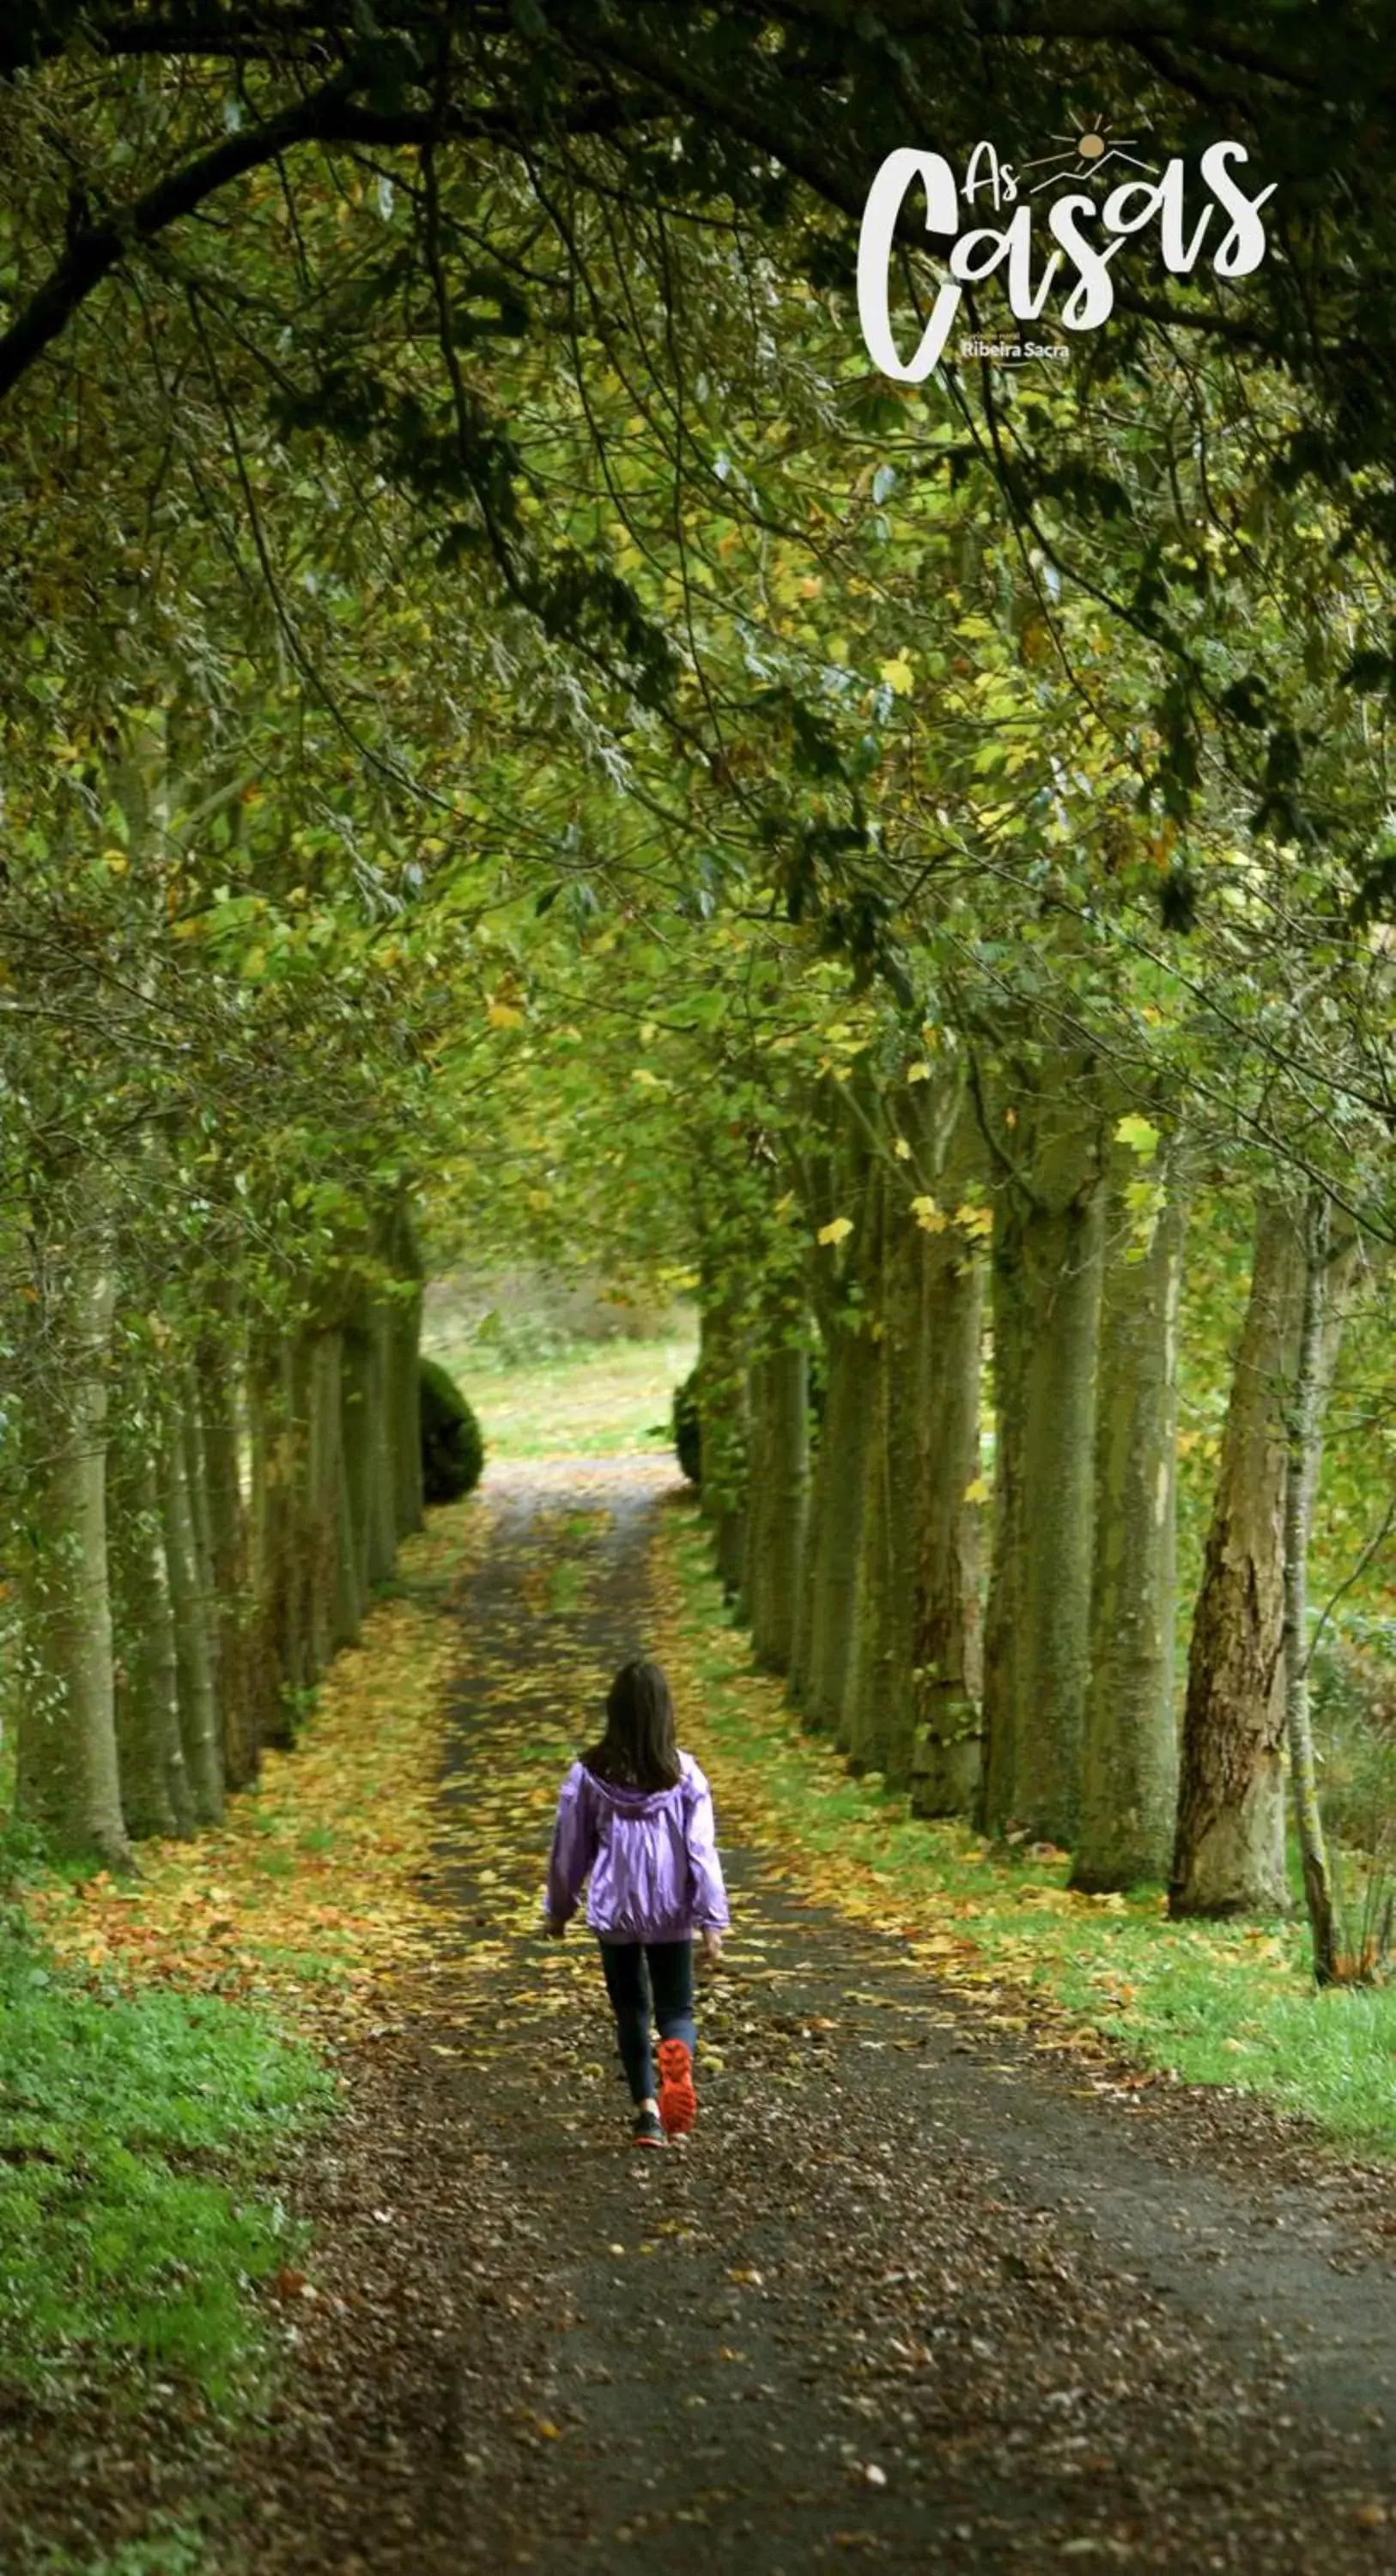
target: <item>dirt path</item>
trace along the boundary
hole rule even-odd
[[[385,2030],[354,2067],[358,2111],[337,2164],[302,2177],[319,2223],[324,2292],[295,2327],[305,2366],[256,2469],[259,2568],[381,2576],[528,2565],[549,2576],[642,2565],[780,2576],[865,2558],[890,2569],[1255,2568],[1302,2576],[1396,2567],[1396,2312],[1381,2230],[1396,2225],[1392,2183],[1331,2162],[1253,2107],[1218,2096],[1103,2100],[947,2001],[899,1947],[795,1902],[755,1851],[728,1851],[737,1935],[702,2012],[702,2121],[687,2154],[629,2156],[599,1977],[584,1935],[548,1952],[530,1925],[549,1819],[545,1807],[510,1818],[501,1784],[522,1730],[556,1728],[645,1633],[646,1555],[665,1473],[622,1461],[494,1472],[486,1490],[496,1541],[460,1612],[466,1657],[446,1793],[466,1831],[443,1850],[440,2009]],[[558,1578],[559,1534],[581,1530],[585,1580]]]

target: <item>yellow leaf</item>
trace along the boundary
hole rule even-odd
[[[989,1499],[990,1489],[983,1476],[976,1476],[964,1489],[963,1501],[977,1505],[986,1503]]]
[[[907,654],[904,650],[880,666],[880,679],[898,696],[908,696],[914,687],[914,677]]]
[[[821,1246],[836,1245],[848,1236],[853,1230],[852,1221],[839,1216],[818,1231],[817,1240]]]
[[[893,1151],[895,1156],[899,1159],[905,1160],[910,1158],[911,1148],[904,1138],[899,1137],[894,1140]]]
[[[921,1195],[911,1201],[912,1212],[919,1226],[924,1230],[937,1234],[946,1230],[950,1221],[944,1212],[939,1209],[933,1197]]]
[[[906,1078],[909,1085],[925,1081],[930,1079],[931,1069],[928,1063],[920,1060],[909,1067]]]
[[[488,1005],[487,1016],[489,1026],[506,1030],[524,1025],[524,1013],[514,1005],[502,1002],[492,1002]]]

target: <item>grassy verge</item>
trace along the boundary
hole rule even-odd
[[[476,1517],[468,1503],[434,1515],[430,1530],[404,1548],[399,1584],[370,1611],[360,1646],[335,1661],[293,1753],[268,1754],[258,1786],[231,1802],[225,1826],[192,1842],[143,1844],[138,1878],[73,1877],[20,1864],[0,1922],[0,2384],[70,2394],[84,2381],[132,2401],[166,2377],[193,2388],[216,2414],[237,2414],[265,2387],[268,2350],[255,2291],[301,2250],[269,2177],[287,2136],[333,2108],[332,2049],[380,2008],[384,1980],[424,1964],[427,1912],[416,1885],[430,1850],[441,1697],[455,1642],[439,1602],[470,1556]],[[164,2568],[178,2532],[129,2564]]]
[[[687,1340],[617,1341],[588,1346],[569,1355],[516,1367],[501,1367],[470,1342],[442,1338],[430,1353],[454,1374],[478,1416],[490,1457],[525,1458],[562,1454],[601,1456],[637,1449],[659,1452],[668,1446],[672,1392],[693,1366],[695,1347]]]
[[[80,1982],[13,1922],[0,1949],[0,2383],[41,2389],[58,2374],[130,2366],[184,2373],[216,2407],[231,2408],[255,2390],[260,2347],[243,2289],[275,2272],[295,2251],[294,2232],[278,2204],[258,2190],[258,2171],[283,2135],[324,2106],[329,2082],[311,2051],[264,2020],[215,1998],[160,1990],[125,1995],[103,1980]]]
[[[660,1569],[665,1657],[675,1671],[689,1738],[710,1767],[726,1832],[760,1834],[786,1877],[844,1913],[903,1932],[936,1975],[974,1995],[995,2023],[1061,2042],[1111,2040],[1145,2068],[1253,2091],[1314,2120],[1341,2141],[1396,2154],[1396,1989],[1315,1992],[1308,1979],[1307,1938],[1297,1925],[1168,1924],[1160,1896],[1087,1898],[1066,1889],[1066,1858],[1007,1860],[964,1827],[915,1822],[874,1776],[853,1781],[828,1743],[803,1735],[777,1684],[755,1673],[744,1637],[733,1629],[711,1570],[707,1536],[694,1511],[676,1510],[668,1519]]]

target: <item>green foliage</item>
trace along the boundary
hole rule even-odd
[[[119,2544],[114,2551],[92,2558],[77,2558],[65,2550],[49,2551],[42,2563],[42,2576],[198,2576],[208,2563],[208,2546],[204,2534],[186,2522],[166,2522],[162,2517],[148,2538]]]
[[[80,1985],[51,1966],[40,1949],[12,1930],[0,1945],[0,2377],[34,2385],[77,2345],[100,2372],[135,2363],[188,2376],[215,2405],[234,2406],[254,2387],[260,2343],[244,2291],[287,2259],[299,2239],[279,2205],[259,2195],[255,2171],[266,2146],[325,2104],[329,2082],[309,2055],[248,2009],[154,1987],[135,1995]]]
[[[424,1358],[419,1364],[420,1414],[424,1495],[428,1503],[445,1503],[469,1494],[478,1483],[484,1464],[483,1438],[475,1414],[447,1371],[436,1362]]]
[[[1310,1666],[1314,1733],[1321,1764],[1321,1784],[1326,1822],[1339,1840],[1366,1854],[1380,1850],[1384,1836],[1396,1829],[1396,1664],[1389,1655],[1331,1638],[1318,1646]]]
[[[672,1434],[674,1450],[683,1473],[694,1486],[701,1486],[701,1433],[698,1390],[698,1373],[696,1368],[675,1388],[672,1404]]]

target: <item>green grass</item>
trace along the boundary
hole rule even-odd
[[[637,1450],[659,1453],[670,1447],[670,1415],[674,1388],[692,1367],[696,1348],[689,1340],[614,1341],[588,1346],[570,1355],[504,1368],[469,1343],[443,1341],[429,1350],[457,1379],[480,1420],[488,1457],[530,1458],[551,1454],[611,1455]]]
[[[198,2576],[208,2563],[208,2539],[204,2533],[191,2524],[166,2522],[145,2539],[121,2544],[113,2552],[94,2558],[78,2558],[63,2550],[51,2550],[42,2562],[42,2576]]]
[[[13,1914],[0,1919],[0,2378],[32,2385],[76,2363],[113,2382],[137,2368],[183,2374],[218,2408],[238,2408],[258,2385],[260,2350],[244,2290],[286,2261],[300,2239],[278,2204],[258,2190],[258,2172],[276,2141],[327,2103],[330,2082],[308,2051],[282,2037],[263,2015],[236,2004],[156,1986],[134,1995],[57,1972]]]
[[[1314,1990],[1307,1934],[1299,1923],[1169,1923],[1160,1892],[1089,1900],[1066,1891],[1067,1864],[1006,1857],[964,1826],[917,1821],[875,1776],[852,1780],[829,1744],[805,1735],[769,1685],[755,1687],[745,1639],[733,1628],[712,1572],[706,1533],[694,1517],[669,1524],[684,1604],[684,1627],[701,1693],[702,1733],[729,1770],[743,1773],[781,1838],[802,1852],[834,1901],[854,1870],[891,1923],[944,1937],[946,1974],[981,1993],[1001,1984],[995,2007],[1012,2023],[1015,1988],[1059,2007],[1081,2028],[1109,2036],[1143,2066],[1172,2071],[1186,2081],[1251,2090],[1314,2120],[1343,2143],[1396,2154],[1396,1987]]]

